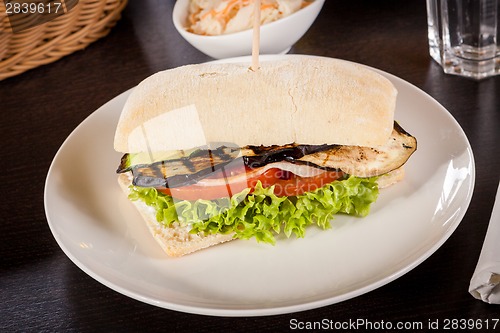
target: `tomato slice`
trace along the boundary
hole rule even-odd
[[[259,175],[240,178],[241,180],[234,182],[220,182],[216,185],[212,186],[189,185],[175,188],[159,188],[158,191],[171,196],[177,199],[194,201],[200,199],[211,200],[225,197],[229,197],[242,191],[247,188],[254,189],[259,180],[264,188],[275,186],[274,190],[274,194],[278,196],[296,196],[319,188],[338,179],[343,176],[342,172],[336,172],[328,171],[312,177],[301,177],[289,172],[276,168],[272,168]]]

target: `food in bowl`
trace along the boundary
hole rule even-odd
[[[254,0],[216,0],[212,1],[204,0],[191,0],[189,6],[188,20],[186,30],[199,35],[207,35],[211,36],[227,34],[247,30],[251,28],[253,23]],[[315,0],[262,0],[261,5],[261,25],[275,21],[290,15],[307,6]]]

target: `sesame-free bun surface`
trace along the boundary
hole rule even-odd
[[[397,91],[388,79],[363,66],[340,60],[328,58],[301,57],[278,61],[262,62],[259,71],[251,71],[248,64],[215,64],[211,63],[184,66],[160,72],[149,77],[139,84],[130,95],[124,107],[116,130],[114,146],[116,151],[129,153],[180,150],[187,149],[215,142],[231,143],[242,147],[248,145],[282,145],[294,142],[302,144],[334,144],[367,146],[371,147],[385,144],[392,131]]]

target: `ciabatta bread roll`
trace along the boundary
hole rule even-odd
[[[185,66],[157,73],[141,82],[130,95],[120,116],[115,135],[114,148],[124,154],[118,169],[120,186],[140,212],[153,236],[169,256],[180,256],[237,238],[255,238],[259,241],[275,243],[274,234],[282,233],[304,237],[306,225],[315,224],[326,229],[333,214],[340,213],[365,216],[378,194],[378,189],[389,186],[404,178],[403,166],[416,148],[416,139],[394,121],[397,91],[388,79],[363,66],[339,60],[325,58],[301,57],[288,60],[262,63],[258,71],[249,70],[249,64],[206,64]]]

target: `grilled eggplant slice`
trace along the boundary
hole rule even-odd
[[[141,164],[124,168],[126,164],[122,163],[117,171],[119,173],[128,171],[132,171],[134,185],[145,187],[175,187],[193,184],[199,180],[222,168],[238,158],[240,154],[240,148],[235,148],[222,146],[215,149],[198,149],[183,157],[160,161],[149,164]],[[122,160],[128,160],[125,155]]]
[[[298,160],[299,163],[310,163],[320,167],[329,169],[334,168],[343,171],[344,173],[364,178],[382,175],[397,169],[406,163],[417,147],[417,143],[416,138],[407,133],[399,124],[395,123],[391,136],[386,145],[374,148],[354,146],[337,146],[329,150],[326,150],[307,155]]]
[[[131,156],[127,153],[123,158],[117,172],[132,171],[134,185],[146,187],[169,188],[190,185],[230,165],[239,165],[251,169],[263,167],[269,163],[284,162],[307,165],[326,170],[341,171],[348,174],[360,177],[370,177],[382,175],[397,169],[405,163],[417,148],[416,139],[404,130],[396,121],[392,134],[386,145],[374,148],[355,146],[327,145],[306,145],[292,144],[281,146],[249,146],[241,148],[222,146],[215,149],[196,149],[188,154],[182,153],[180,157],[147,164],[131,165]]]

